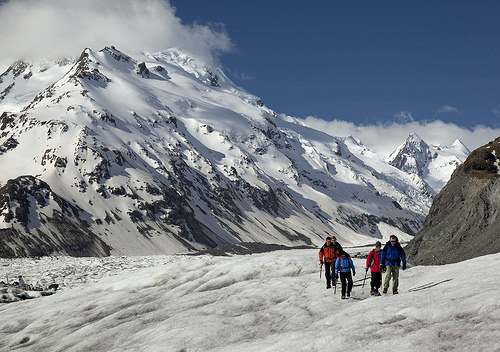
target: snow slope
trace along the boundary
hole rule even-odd
[[[451,146],[431,146],[436,152],[436,157],[431,161],[427,167],[427,172],[424,179],[430,186],[438,192],[445,186],[454,170],[467,159],[471,152],[458,138]]]
[[[320,279],[317,253],[317,249],[283,251],[234,257],[180,256],[85,258],[0,259],[0,268],[8,275],[24,275],[27,282],[50,277],[63,284],[64,289],[51,296],[0,305],[0,351],[7,351],[310,351],[338,350],[355,351],[500,351],[500,273],[497,269],[500,264],[500,254],[489,255],[452,265],[409,268],[400,275],[400,295],[369,296],[369,278],[362,289],[364,259],[353,258],[357,269],[352,299],[343,300],[331,290],[325,290],[324,278]]]

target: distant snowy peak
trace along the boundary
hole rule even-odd
[[[387,160],[389,164],[409,174],[417,175],[433,189],[438,193],[449,179],[456,167],[464,162],[470,153],[470,150],[457,138],[451,146],[443,146],[429,145],[421,138],[417,134],[412,133],[401,146],[392,153]]]
[[[435,155],[428,144],[415,133],[411,133],[408,137],[405,142],[390,155],[388,159],[388,163],[407,173],[414,174],[421,176],[423,175],[425,167]]]
[[[367,150],[366,146],[357,138],[351,135],[339,139],[345,142],[347,144],[349,144],[353,146],[356,146],[363,150]]]
[[[453,143],[449,149],[452,149],[463,154],[464,155],[470,155],[471,151],[458,139],[456,139]]]
[[[221,87],[225,88],[232,87],[236,88],[235,84],[225,75],[221,69],[207,64],[204,62],[176,48],[171,48],[161,52],[148,55],[161,63],[166,63],[174,66],[178,66],[182,71],[191,74],[197,79],[213,87]]]
[[[27,104],[41,91],[62,77],[68,70],[75,61],[74,59],[65,58],[56,60],[48,60],[37,64],[23,60],[20,60],[14,63],[4,72],[0,74],[0,113],[4,111],[15,112],[19,112]]]

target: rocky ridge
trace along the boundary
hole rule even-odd
[[[412,263],[425,265],[444,264],[452,263],[488,254],[500,252],[500,159],[500,138],[473,151],[463,165],[459,166],[447,184],[435,198],[423,227],[408,245],[406,250]]]

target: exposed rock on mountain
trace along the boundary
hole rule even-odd
[[[0,188],[0,212],[5,223],[15,223],[20,226],[0,229],[0,257],[30,256],[40,256],[48,254],[67,254],[75,256],[102,256],[110,254],[110,248],[91,231],[89,223],[84,219],[90,216],[77,206],[53,193],[48,184],[32,176],[21,176],[14,180],[9,180],[6,185]],[[44,212],[39,212],[39,209],[44,209]]]
[[[500,146],[500,137],[472,152],[463,165],[459,166],[447,184],[435,198],[423,228],[407,246],[407,253],[412,264],[444,264],[456,262],[487,254],[495,253],[500,251],[500,175],[499,166]]]

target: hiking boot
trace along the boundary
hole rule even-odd
[[[376,295],[376,290],[371,290],[371,295]]]
[[[342,296],[341,299],[346,299],[346,296]]]
[[[350,297],[350,293],[347,293],[347,297],[349,298]]]
[[[398,290],[394,290],[393,293],[394,294],[398,294]]]
[[[388,288],[384,288],[383,291],[384,295],[385,294],[388,292]]]
[[[375,295],[377,296],[381,296],[380,292],[376,291]]]
[[[331,288],[331,285],[329,284],[327,284],[326,288],[329,289]]]

